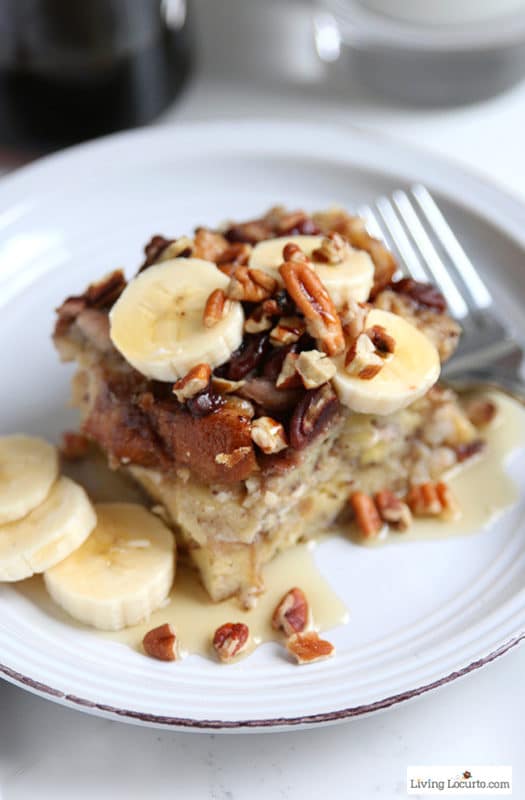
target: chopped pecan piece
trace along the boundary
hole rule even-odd
[[[359,303],[352,299],[349,304],[341,312],[340,317],[345,337],[350,344],[354,342],[357,337],[364,331],[368,314],[370,310],[370,305],[363,303]]]
[[[411,487],[406,498],[406,502],[415,516],[436,516],[440,515],[442,508],[435,483],[429,482],[422,484],[417,484]]]
[[[228,250],[229,243],[223,235],[205,228],[198,228],[195,233],[193,255],[194,257],[217,263],[223,258],[223,254]]]
[[[282,317],[277,324],[271,331],[270,336],[270,342],[277,346],[285,346],[297,342],[304,333],[307,328],[303,319],[297,316],[289,316],[287,317]]]
[[[354,375],[360,379],[367,380],[371,379],[377,375],[384,365],[384,360],[378,353],[374,344],[366,332],[359,335],[348,351],[345,360],[345,366],[350,375]]]
[[[159,660],[168,661],[173,661],[177,659],[176,646],[176,635],[172,625],[167,623],[148,631],[143,639],[143,647],[146,654]]]
[[[60,448],[60,452],[63,458],[70,461],[79,460],[85,457],[89,451],[90,441],[84,434],[78,432],[66,431],[62,435],[62,442]]]
[[[290,636],[296,633],[302,633],[307,626],[309,617],[309,606],[305,594],[300,588],[294,587],[287,592],[281,599],[274,611],[272,618],[272,627],[276,630],[282,630],[286,636]]]
[[[311,630],[310,632],[296,633],[289,637],[287,644],[287,649],[296,657],[298,664],[306,664],[325,659],[335,654],[335,647],[329,642],[320,638],[317,632]]]
[[[279,313],[279,307],[274,299],[269,299],[256,306],[249,316],[245,319],[244,328],[245,332],[250,333],[258,333],[269,330],[273,327],[273,317]]]
[[[229,298],[245,302],[259,302],[269,298],[274,294],[278,287],[278,282],[268,273],[255,268],[249,268],[245,266],[240,266],[235,271],[231,277],[226,293]]]
[[[497,407],[494,402],[481,398],[477,398],[469,403],[466,410],[470,421],[476,428],[483,428],[493,421],[497,412]]]
[[[366,335],[368,335],[374,346],[377,353],[381,356],[386,356],[395,352],[395,339],[389,335],[384,327],[380,325],[375,325],[365,331]]]
[[[319,387],[333,378],[336,372],[336,367],[332,360],[325,354],[317,350],[308,350],[301,352],[298,356],[295,364],[295,368],[302,380],[303,384],[306,389],[314,389]]]
[[[299,309],[304,315],[308,332],[319,342],[323,351],[332,357],[344,351],[345,343],[341,322],[331,298],[319,277],[305,261],[293,260],[284,263],[279,270],[288,292]]]
[[[420,517],[440,517],[447,520],[457,518],[459,511],[459,507],[449,487],[443,482],[433,483],[429,481],[423,484],[419,484],[412,486],[407,495],[406,501],[415,516]]]
[[[209,296],[206,303],[203,314],[203,322],[205,327],[209,328],[215,326],[228,313],[228,309],[230,305],[224,291],[221,289],[215,289]]]
[[[249,627],[243,623],[225,623],[216,630],[213,637],[213,646],[220,660],[225,663],[230,661],[242,652],[247,646],[249,639]]]
[[[323,240],[320,247],[312,252],[312,259],[317,262],[321,262],[335,265],[344,261],[351,251],[348,241],[337,232],[331,232]]]
[[[201,393],[208,387],[211,376],[211,369],[209,365],[205,363],[201,363],[192,368],[184,377],[180,379],[173,385],[172,390],[179,402],[183,402]]]
[[[237,381],[233,381],[223,378],[216,376],[212,376],[212,386],[215,392],[221,394],[231,394],[236,392],[244,386],[245,382],[244,380]]]
[[[362,492],[354,492],[349,499],[350,504],[355,516],[357,524],[363,536],[367,538],[376,536],[382,529],[383,523],[373,498]]]
[[[318,389],[307,391],[301,401],[297,405],[290,420],[290,442],[293,448],[299,450],[304,448],[319,435],[323,433],[339,411],[340,406],[337,397],[330,384],[325,384]]]
[[[267,454],[271,454],[279,452],[285,449],[288,445],[286,434],[283,425],[270,417],[266,416],[262,416],[253,421],[251,427],[251,438],[262,451]]]
[[[409,528],[412,522],[412,515],[409,506],[401,500],[390,490],[383,490],[375,494],[374,498],[377,509],[383,521],[387,523],[391,527],[397,530],[403,531]]]

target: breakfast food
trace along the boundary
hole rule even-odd
[[[178,546],[188,554],[211,598],[216,601],[236,594],[247,607],[262,588],[261,568],[279,551],[327,527],[337,516],[354,515],[364,535],[375,537],[386,523],[399,530],[407,529],[413,514],[434,513],[439,505],[422,501],[434,488],[443,518],[454,503],[441,479],[442,474],[481,448],[480,434],[452,391],[437,385],[441,363],[453,353],[460,334],[459,325],[447,315],[443,297],[436,288],[396,276],[397,264],[383,244],[369,236],[362,221],[338,209],[316,214],[273,209],[260,219],[172,239],[156,236],[146,245],[146,260],[129,284],[120,269],[88,287],[83,294],[66,298],[59,309],[53,340],[63,360],[77,362],[72,396],[82,415],[82,432],[102,447],[112,467],[127,470],[166,511],[175,527]]]

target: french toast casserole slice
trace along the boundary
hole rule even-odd
[[[136,277],[127,283],[121,270],[112,273],[77,296],[68,297],[57,311],[54,341],[62,360],[76,362],[72,399],[81,411],[82,431],[104,451],[112,468],[128,470],[172,519],[179,545],[188,553],[214,602],[236,594],[246,606],[262,588],[262,568],[278,551],[321,531],[352,508],[349,497],[392,497],[398,502],[416,487],[434,486],[444,472],[480,447],[479,435],[453,392],[436,384],[440,363],[452,355],[460,334],[458,324],[448,316],[442,295],[435,287],[396,277],[397,264],[383,244],[369,236],[362,221],[337,208],[312,215],[275,208],[259,219],[214,230],[199,228],[192,237],[153,237],[145,248],[146,258]],[[211,268],[217,278],[199,312],[204,332],[213,332],[226,314],[239,314],[237,345],[218,364],[192,350],[196,339],[185,339],[177,357],[185,366],[170,374],[173,362],[156,362],[151,371],[126,350],[119,328],[124,307],[128,327],[136,327],[141,306],[123,307],[125,300],[158,274],[208,276]],[[438,366],[415,362],[436,359]]]

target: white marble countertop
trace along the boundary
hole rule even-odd
[[[514,797],[525,797],[524,751],[525,731],[525,647],[521,647],[475,673],[413,702],[381,714],[322,729],[278,734],[218,735],[163,732],[97,719],[56,705],[0,682],[0,800],[22,800],[36,796],[59,799],[176,797],[227,800],[326,797],[393,798],[406,796],[406,766],[421,764],[512,764],[514,769]],[[418,110],[397,107],[376,98],[351,80],[326,83],[312,50],[308,18],[297,4],[287,2],[279,37],[271,54],[253,44],[268,37],[276,10],[276,2],[223,0],[219,3],[199,0],[198,38],[206,53],[198,73],[178,103],[163,116],[161,124],[176,125],[179,120],[246,117],[309,118],[364,126],[401,137],[433,151],[443,153],[486,174],[525,198],[524,140],[525,124],[525,84],[486,103],[458,109]]]

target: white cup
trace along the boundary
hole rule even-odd
[[[406,22],[414,24],[435,25],[460,24],[480,22],[500,18],[520,10],[525,11],[525,0],[358,0],[362,5],[377,13]]]

